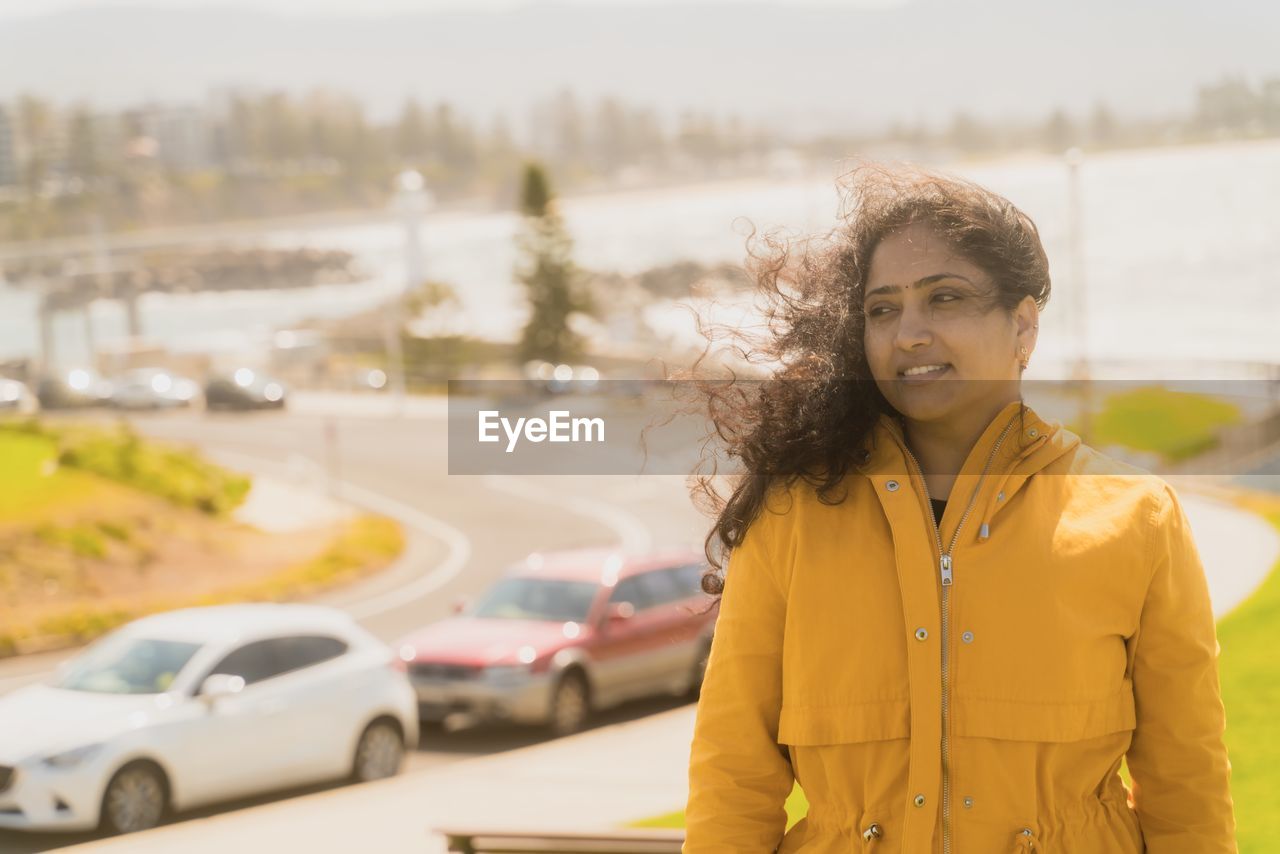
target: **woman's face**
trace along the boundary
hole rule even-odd
[[[907,419],[926,422],[956,415],[992,411],[1017,398],[1020,392],[1019,345],[1026,345],[1029,356],[1034,349],[1034,326],[1038,321],[1034,298],[1026,297],[1012,316],[996,302],[996,286],[988,274],[953,250],[927,223],[909,225],[883,238],[873,252],[866,286],[865,311],[865,345],[868,362],[877,386],[891,405]],[[906,375],[907,368],[943,366],[922,375]]]

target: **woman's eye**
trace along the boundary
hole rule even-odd
[[[935,298],[947,297],[951,300],[957,300],[961,298],[956,295],[952,294],[948,294],[944,293],[945,294],[936,294]]]

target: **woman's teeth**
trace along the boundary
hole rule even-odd
[[[903,376],[913,376],[931,373],[947,369],[947,365],[927,365],[908,369],[903,372]]]

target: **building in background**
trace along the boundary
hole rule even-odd
[[[19,183],[21,175],[18,153],[18,138],[16,124],[16,119],[9,105],[0,103],[0,187],[10,187]]]

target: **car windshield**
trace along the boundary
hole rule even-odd
[[[486,618],[585,622],[599,586],[595,583],[565,580],[521,577],[502,579],[471,610],[471,616]]]
[[[167,691],[178,673],[201,647],[197,643],[118,636],[104,640],[70,662],[67,670],[56,686],[63,689],[98,693],[127,694],[155,694]]]

